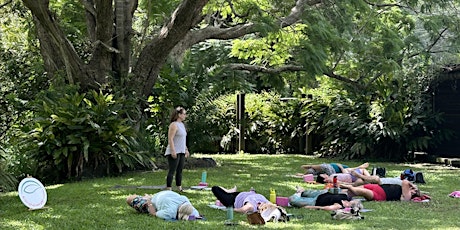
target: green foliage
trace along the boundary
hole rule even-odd
[[[5,150],[4,149],[0,147],[0,192],[11,191],[15,190],[16,189],[17,181],[15,177],[8,172],[7,167]]]
[[[301,151],[298,144],[302,135],[302,123],[300,117],[300,105],[297,100],[293,100],[282,102],[278,94],[265,92],[261,94],[245,94],[246,105],[245,122],[245,151],[251,153],[277,154],[280,153],[297,153]],[[190,146],[194,146],[199,152],[214,152],[218,151],[231,152],[235,152],[238,150],[239,126],[236,119],[236,94],[229,94],[212,100],[199,103],[193,108],[194,113],[189,113],[190,141]],[[219,143],[221,148],[217,148]]]
[[[345,93],[341,91],[335,91],[336,97],[323,99],[320,94],[313,100],[307,102],[307,106],[303,113],[309,122],[310,132],[320,135],[324,138],[322,144],[323,148],[322,153],[326,155],[331,155],[352,158],[370,157],[397,161],[408,160],[408,151],[427,151],[444,141],[452,137],[449,131],[440,129],[439,125],[443,122],[441,115],[430,110],[426,101],[428,97],[422,95],[414,88],[417,84],[402,81],[394,76],[377,80],[372,86],[372,90],[365,91],[373,93],[365,93],[349,90]]]
[[[21,153],[28,157],[30,161],[21,163],[30,163],[31,175],[38,175],[46,181],[62,181],[68,179],[80,178],[85,175],[89,175],[96,170],[100,170],[102,175],[112,175],[120,172],[126,167],[132,168],[139,165],[147,166],[151,162],[149,152],[135,152],[131,150],[137,141],[136,133],[133,127],[123,115],[125,114],[123,103],[130,103],[125,97],[115,98],[110,94],[91,92],[91,94],[79,94],[75,87],[67,87],[60,90],[50,90],[40,95],[34,103],[34,109],[33,120],[23,128],[23,139]]]

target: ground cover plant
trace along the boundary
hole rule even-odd
[[[184,194],[189,197],[198,210],[206,217],[207,221],[181,222],[170,222],[143,214],[139,214],[126,205],[125,198],[131,194],[155,193],[160,190],[143,189],[138,186],[165,185],[166,170],[133,172],[120,177],[86,179],[80,182],[49,185],[45,184],[48,196],[48,201],[44,209],[30,211],[21,203],[17,192],[0,193],[0,229],[202,229],[255,229],[261,227],[248,225],[245,216],[235,213],[234,219],[239,225],[231,226],[224,225],[227,212],[211,208],[208,205],[216,200],[210,191],[185,190]],[[331,219],[330,212],[293,208],[287,208],[288,213],[295,215],[289,223],[268,223],[262,228],[271,229],[434,229],[458,229],[460,225],[460,217],[457,213],[460,207],[460,199],[447,197],[452,191],[460,190],[458,182],[459,169],[439,165],[417,164],[399,164],[380,162],[370,162],[371,167],[378,166],[387,168],[387,177],[398,176],[404,169],[409,168],[423,172],[427,183],[419,185],[422,191],[428,192],[433,199],[427,203],[401,202],[364,202],[364,207],[374,211],[363,213],[366,219],[357,221],[340,221]],[[186,169],[184,173],[184,187],[198,185],[202,171],[207,170],[207,182],[211,185],[220,185],[226,187],[238,186],[238,190],[243,191],[254,187],[257,192],[269,197],[270,188],[275,189],[278,196],[290,196],[295,190],[295,186],[303,186],[307,188],[321,188],[321,185],[308,185],[298,178],[291,176],[300,171],[300,165],[309,163],[336,162],[340,160],[324,159],[300,155],[251,155],[247,154],[227,155],[200,155],[196,154],[192,157],[211,157],[217,161],[218,166],[213,168],[204,168]],[[351,161],[340,161],[349,165],[356,165],[363,162]]]

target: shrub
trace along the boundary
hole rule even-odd
[[[30,165],[31,174],[41,178],[46,181],[58,182],[69,179],[79,179],[83,176],[85,171],[94,172],[100,170],[99,174],[110,175],[122,172],[123,168],[128,167],[132,168],[139,164],[146,166],[152,162],[148,152],[133,151],[132,147],[138,145],[136,133],[133,127],[123,115],[125,114],[123,103],[129,104],[124,97],[115,99],[113,95],[93,91],[88,94],[78,93],[76,87],[68,87],[63,90],[50,90],[39,95],[33,105],[33,119],[23,129],[23,141],[18,155]]]

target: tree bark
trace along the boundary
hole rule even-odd
[[[34,17],[35,23],[37,27],[41,48],[41,52],[45,59],[46,68],[51,76],[60,71],[61,69],[65,71],[67,79],[71,85],[77,82],[84,82],[89,83],[83,64],[69,41],[56,22],[53,15],[49,10],[49,1],[45,0],[23,0],[23,2],[31,11]]]

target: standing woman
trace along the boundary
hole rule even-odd
[[[173,179],[175,173],[176,184],[178,191],[182,191],[182,172],[185,162],[185,158],[189,157],[189,153],[188,149],[186,145],[186,138],[187,134],[186,129],[183,122],[186,117],[186,110],[182,107],[177,107],[172,111],[170,119],[171,123],[169,126],[168,135],[168,145],[166,149],[165,154],[168,160],[169,169],[166,181],[166,189],[171,190],[172,183]]]

